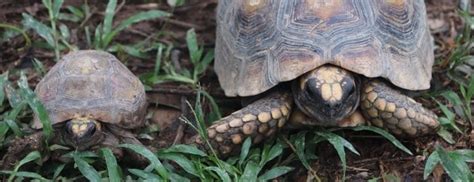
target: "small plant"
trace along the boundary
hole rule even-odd
[[[437,146],[434,152],[431,153],[426,162],[424,172],[424,179],[426,180],[431,173],[438,164],[440,164],[449,176],[453,181],[474,181],[474,176],[471,169],[467,163],[470,162],[470,163],[474,162],[474,151],[472,150],[460,149],[462,150],[448,151],[441,146]]]
[[[66,47],[71,50],[75,50],[79,49],[69,43],[70,35],[70,30],[66,25],[59,22],[59,20],[66,20],[76,22],[82,19],[86,19],[91,16],[89,7],[86,3],[81,9],[69,6],[67,9],[70,13],[60,13],[63,2],[63,0],[43,0],[43,5],[48,9],[50,26],[48,26],[39,21],[32,16],[26,13],[22,13],[23,19],[23,26],[28,29],[32,29],[42,38],[46,41],[47,48],[54,49],[56,61],[58,61],[60,57],[60,51]],[[135,14],[114,26],[113,25],[113,20],[116,12],[117,0],[110,0],[107,5],[104,18],[103,23],[98,25],[93,36],[90,34],[90,30],[88,26],[83,27],[89,47],[101,50],[107,50],[116,36],[122,31],[133,24],[144,21],[164,17],[170,16],[169,13],[158,10],[152,10]],[[58,24],[59,26],[59,32],[58,29]]]

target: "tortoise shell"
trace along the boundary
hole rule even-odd
[[[425,6],[423,0],[387,0],[381,1],[365,0],[219,0],[217,19],[216,57],[215,68],[221,85],[228,96],[247,96],[259,94],[282,82],[292,80],[299,76],[324,64],[333,64],[366,77],[382,77],[387,79],[395,85],[404,89],[415,90],[427,89],[430,85],[432,65],[434,60],[433,49],[433,40],[427,26]]]
[[[43,79],[38,84],[35,91],[40,100],[44,105],[48,113],[52,124],[61,123],[76,117],[88,117],[102,122],[114,124],[123,128],[135,128],[143,125],[147,105],[144,87],[138,78],[114,56],[106,52],[89,50],[68,53],[63,59],[53,66]],[[38,129],[43,127],[36,115],[34,119],[33,128]]]

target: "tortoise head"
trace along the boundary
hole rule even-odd
[[[66,122],[65,127],[65,135],[64,139],[66,143],[80,150],[86,149],[103,141],[103,137],[102,128],[100,122],[90,118],[86,117],[76,117]]]
[[[359,85],[359,80],[349,72],[339,67],[325,65],[309,72],[300,77],[298,82],[294,82],[292,89],[295,96],[295,101],[299,108],[307,115],[316,119],[319,125],[337,125],[337,122],[347,117],[354,112],[358,105],[360,92]]]

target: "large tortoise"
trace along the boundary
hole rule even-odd
[[[250,136],[255,144],[273,135],[288,122],[294,127],[303,127],[309,125],[334,126],[352,126],[362,124],[368,120],[370,124],[384,128],[397,135],[412,137],[431,133],[438,128],[437,116],[414,100],[403,94],[398,90],[420,90],[429,88],[433,61],[433,40],[427,27],[425,6],[423,0],[388,0],[382,1],[364,0],[220,0],[217,11],[217,31],[215,68],[221,85],[227,96],[252,96],[260,94],[260,99],[220,120],[207,129],[209,141],[223,155],[236,152],[244,139]],[[202,138],[196,137],[193,142],[202,143]]]

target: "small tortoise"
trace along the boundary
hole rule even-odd
[[[401,94],[400,90],[421,90],[430,88],[431,72],[434,59],[433,50],[433,40],[427,27],[425,6],[423,0],[388,0],[382,1],[364,0],[220,0],[217,11],[216,59],[215,66],[219,81],[227,96],[253,96],[263,93],[259,100],[221,119],[207,129],[210,142],[223,155],[236,152],[244,139],[250,136],[255,144],[273,135],[288,123],[292,126],[301,127],[312,125],[340,127],[363,124],[367,119],[372,125],[384,128],[397,135],[414,137],[434,132],[439,126],[436,115],[406,95]],[[202,139],[195,137],[191,142],[202,143]]]
[[[129,130],[143,126],[147,103],[144,87],[138,78],[123,65],[117,58],[106,52],[90,50],[71,52],[55,65],[38,84],[35,91],[40,101],[44,104],[54,128],[54,142],[74,147],[75,149],[82,150],[97,146],[115,147],[120,143],[140,143]],[[42,124],[36,115],[32,127],[36,129],[42,129]]]

